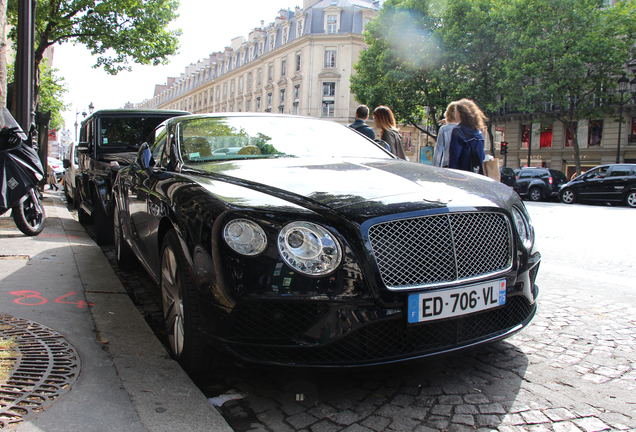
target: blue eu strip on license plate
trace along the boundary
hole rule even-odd
[[[499,280],[453,289],[416,293],[408,296],[408,323],[417,323],[464,315],[489,309],[504,305],[506,301],[506,279]]]

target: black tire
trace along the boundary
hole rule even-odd
[[[560,196],[561,202],[565,203],[566,204],[572,204],[576,202],[576,196],[575,192],[571,189],[567,188],[562,191],[561,192]]]
[[[46,216],[40,198],[38,191],[32,191],[21,204],[12,208],[12,216],[15,223],[19,230],[26,235],[31,236],[35,236],[41,233],[44,229]],[[34,202],[35,199],[37,203]]]
[[[117,265],[123,270],[127,270],[136,266],[137,259],[133,251],[123,237],[121,221],[121,216],[118,210],[115,208],[114,217],[114,240]]]
[[[172,230],[165,235],[161,250],[161,280],[160,284],[165,327],[170,351],[173,356],[187,372],[192,373],[204,372],[210,368],[210,351],[199,329],[201,319],[200,305],[194,292],[194,283],[187,268],[187,264],[176,233]]]
[[[529,191],[528,195],[530,200],[533,201],[539,201],[543,198],[543,194],[540,188],[536,187],[532,187]]]
[[[629,191],[626,197],[626,205],[632,208],[636,208],[636,191]]]
[[[114,243],[114,227],[113,218],[106,213],[96,193],[93,197],[93,206],[94,208],[93,212],[95,225],[96,241],[97,245],[109,245]]]

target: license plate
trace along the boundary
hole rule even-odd
[[[447,290],[412,294],[408,298],[408,323],[415,323],[436,320],[464,315],[501,306],[506,303],[506,279],[501,279],[471,286]]]

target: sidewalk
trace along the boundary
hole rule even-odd
[[[44,368],[42,373],[54,376],[44,386],[51,389],[53,404],[43,404],[43,409],[29,409],[13,430],[22,432],[115,431],[121,432],[200,431],[232,431],[230,427],[158,341],[131,301],[102,252],[68,211],[58,192],[45,191],[44,201],[48,224],[39,236],[29,237],[22,234],[14,225],[9,212],[0,217],[0,316],[2,323],[0,330],[9,332],[13,322],[37,323],[44,327],[44,332],[37,325],[24,327],[29,331],[44,335],[40,338],[53,347],[48,355],[68,366]],[[34,400],[47,399],[36,394]]]

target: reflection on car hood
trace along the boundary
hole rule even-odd
[[[374,202],[392,207],[405,203],[418,203],[418,207],[455,207],[502,206],[511,194],[509,187],[483,176],[392,159],[383,160],[373,159],[353,159],[341,160],[330,158],[276,159],[237,161],[200,165],[195,168],[226,177],[228,181],[235,180],[248,187],[252,184],[268,194],[285,199],[283,191],[290,192],[344,213],[359,212],[368,207],[364,203]],[[411,204],[408,209],[393,208],[394,212],[414,210]]]

